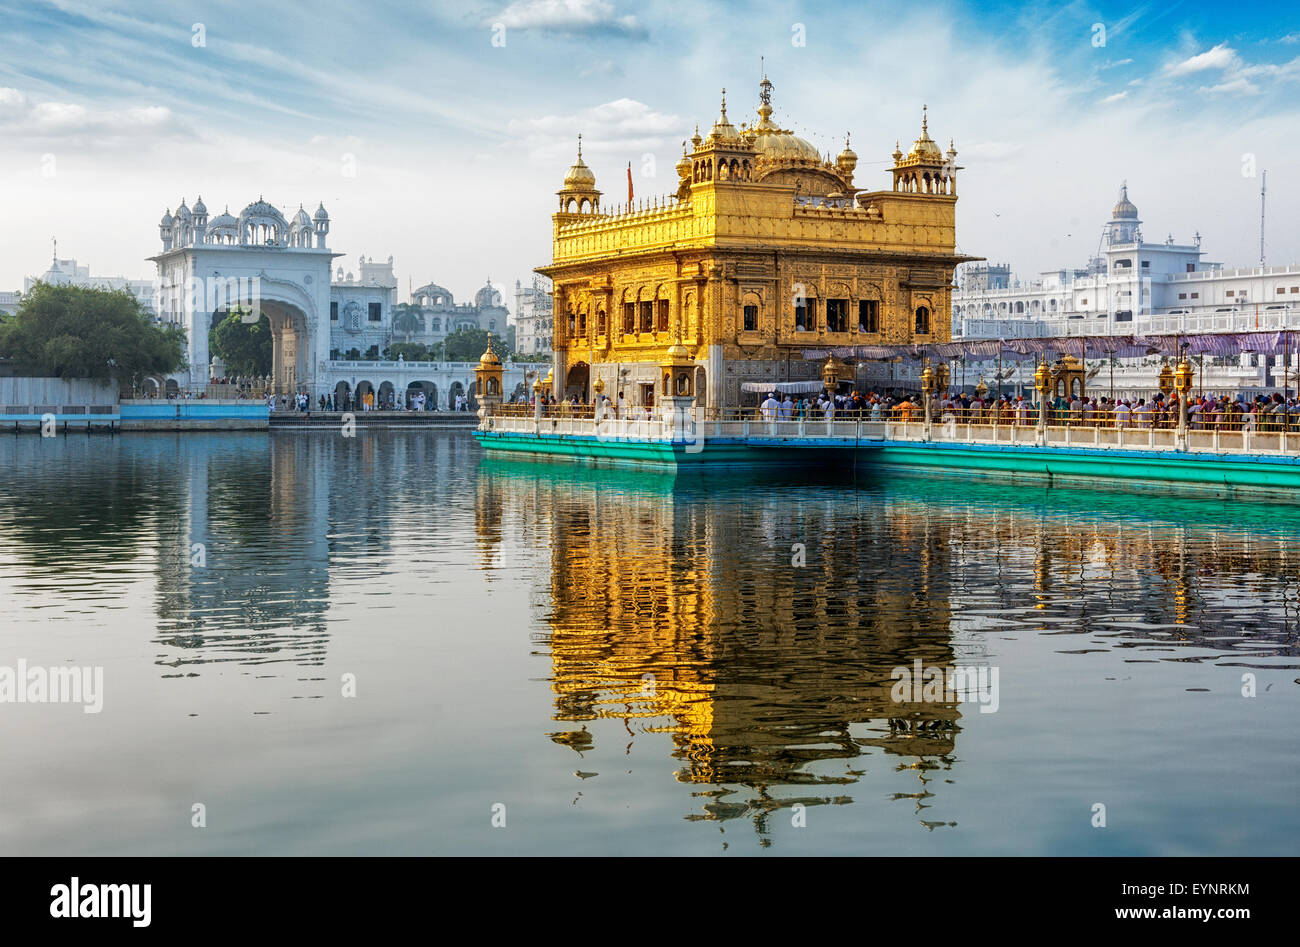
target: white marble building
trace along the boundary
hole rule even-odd
[[[58,259],[56,249],[50,266],[42,275],[25,278],[23,291],[0,291],[0,312],[11,314],[16,311],[25,295],[39,282],[55,285],[72,285],[81,287],[114,290],[126,289],[149,311],[153,311],[155,303],[154,282],[148,279],[132,279],[122,276],[93,275],[88,265],[79,264],[76,259]]]
[[[965,339],[1040,335],[1119,334],[1171,331],[1158,327],[1177,323],[1186,331],[1202,331],[1214,326],[1248,332],[1258,314],[1300,315],[1300,264],[1231,268],[1204,260],[1199,233],[1191,244],[1176,243],[1172,235],[1157,243],[1145,241],[1137,211],[1124,186],[1103,231],[1100,254],[1082,267],[1047,271],[1030,280],[1012,280],[1007,267],[969,264],[959,270],[953,300],[954,330]]]
[[[157,311],[161,320],[182,325],[188,333],[188,369],[174,377],[179,387],[199,388],[209,381],[208,331],[236,306],[265,314],[273,334],[273,386],[281,393],[307,391],[314,402],[322,395],[362,394],[372,389],[380,402],[402,404],[408,394],[422,389],[430,405],[445,409],[454,406],[457,394],[471,394],[474,363],[425,362],[383,357],[393,343],[412,342],[431,346],[458,329],[480,328],[504,335],[508,314],[500,292],[488,284],[478,291],[472,304],[456,304],[451,292],[431,283],[410,292],[410,303],[398,304],[392,256],[385,263],[361,256],[357,273],[333,267],[337,254],[326,245],[331,223],[323,204],[310,216],[301,205],[291,220],[260,197],[235,216],[226,211],[212,219],[200,197],[191,209],[183,199],[174,215],[169,209],[159,224],[162,251],[150,259],[157,265]],[[522,371],[506,366],[506,391],[522,380]]]
[[[516,303],[515,310],[515,351],[522,355],[550,354],[552,350],[553,312],[550,280],[536,275],[530,285],[525,287],[520,281],[516,281],[515,294]]]
[[[953,292],[954,339],[980,339],[1194,332],[1248,332],[1260,330],[1300,329],[1300,264],[1230,268],[1203,259],[1200,233],[1192,243],[1177,243],[1171,234],[1163,242],[1147,242],[1137,208],[1129,198],[1126,184],[1102,230],[1099,254],[1082,267],[1047,271],[1028,281],[1013,278],[1007,265],[967,264],[957,272],[958,289]],[[1255,391],[1282,385],[1282,373],[1274,358],[1245,354],[1206,360],[1204,385],[1219,390]],[[1124,393],[1147,392],[1155,385],[1160,359],[1117,362],[1116,387]],[[1032,365],[1007,379],[1018,387],[1026,384]],[[972,367],[969,375],[990,378],[988,363]]]

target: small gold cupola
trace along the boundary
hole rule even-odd
[[[596,189],[595,175],[583,160],[581,135],[579,133],[577,157],[575,162],[568,170],[565,176],[562,189],[557,192],[559,199],[559,212],[566,215],[599,213],[600,191]]]

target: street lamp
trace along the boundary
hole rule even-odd
[[[1041,435],[1045,434],[1047,423],[1047,395],[1051,386],[1051,378],[1047,367],[1046,356],[1039,364],[1034,374],[1034,386],[1039,395],[1039,413],[1038,428]]]
[[[923,394],[925,431],[925,439],[930,440],[932,428],[932,403],[937,381],[936,372],[931,368],[927,357],[924,362],[924,368],[921,374],[921,386]]]
[[[1188,398],[1193,385],[1193,371],[1187,359],[1186,352],[1187,345],[1184,343],[1181,357],[1176,369],[1173,373],[1173,383],[1179,394],[1179,436],[1185,438],[1187,434],[1189,413],[1188,408]]]

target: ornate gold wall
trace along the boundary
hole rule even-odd
[[[949,340],[953,267],[967,258],[955,253],[956,150],[944,154],[929,136],[927,122],[908,155],[895,150],[892,190],[861,191],[852,183],[857,157],[848,146],[833,160],[771,121],[771,83],[763,80],[758,124],[736,128],[727,120],[725,107],[707,137],[695,133],[677,166],[678,192],[611,213],[602,208],[594,175],[581,158],[568,170],[553,220],[553,263],[537,270],[553,279],[556,392],[591,400],[590,371],[605,378],[607,395],[624,385],[632,403],[640,403],[639,383],[654,382],[656,365],[679,337],[697,363],[700,401],[720,405],[724,372],[775,380],[777,364],[798,364],[800,377],[815,377],[815,365],[803,366],[803,350],[836,346]],[[843,318],[831,319],[830,300]]]

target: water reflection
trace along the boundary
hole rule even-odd
[[[366,758],[371,779],[312,827],[366,824],[347,844],[382,846],[394,798],[423,805],[435,780],[439,800],[476,799],[511,779],[545,817],[534,845],[602,844],[588,811],[631,811],[618,826],[664,852],[738,825],[766,845],[801,806],[816,806],[821,850],[845,850],[855,828],[894,846],[987,853],[999,825],[1028,814],[1016,853],[1081,850],[1093,843],[1066,836],[1078,785],[1124,797],[1141,826],[1123,839],[1147,852],[1230,851],[1238,842],[1211,830],[1206,811],[1231,811],[1251,845],[1271,850],[1291,824],[1296,757],[1282,722],[1296,709],[1300,507],[882,472],[858,482],[818,471],[798,479],[719,472],[693,477],[485,459],[465,433],[375,432],[352,439],[323,434],[0,438],[0,617],[9,656],[110,664],[119,702],[107,736],[54,722],[6,730],[7,750],[32,775],[14,785],[35,813],[53,780],[72,793],[82,783],[41,767],[47,740],[83,739],[104,749],[106,780],[211,766],[274,799],[244,811],[298,825],[304,767],[264,768],[259,753],[268,732],[283,733],[283,747],[340,748],[340,758]],[[894,702],[892,671],[921,666],[1002,666],[1003,710],[989,715],[958,701]],[[481,851],[478,822],[458,811],[417,839],[403,823],[404,844]],[[94,821],[126,798],[87,784],[77,803]],[[342,702],[337,674],[358,671],[367,699]],[[141,778],[138,838],[149,837],[153,784]],[[146,770],[111,762],[134,757],[142,732],[155,752]],[[1258,674],[1260,701],[1240,699],[1243,672]],[[191,720],[208,727],[206,744],[181,731]]]
[[[916,791],[893,794],[923,810],[938,784],[960,778],[959,739],[970,703],[894,703],[889,692],[895,667],[985,664],[998,636],[1018,630],[1055,638],[1059,653],[1123,652],[1126,661],[1197,662],[1252,668],[1296,668],[1297,554],[1289,540],[1299,522],[1293,510],[1209,500],[983,483],[888,473],[868,481],[763,479],[727,473],[680,476],[485,459],[479,471],[476,514],[482,553],[524,523],[551,564],[543,597],[547,630],[536,643],[550,658],[555,720],[578,726],[548,736],[582,753],[596,745],[590,721],[616,719],[631,746],[640,733],[670,733],[680,781],[708,786],[692,819],[752,819],[762,835],[771,812],[794,805],[843,804],[873,755],[918,775]],[[920,819],[930,829],[948,824]]]
[[[550,653],[556,719],[578,724],[602,718],[620,719],[630,742],[643,732],[671,734],[680,781],[741,788],[702,793],[702,819],[752,818],[760,828],[773,809],[852,802],[841,788],[857,781],[857,759],[874,748],[921,772],[951,767],[962,714],[954,702],[897,704],[890,697],[895,666],[952,666],[949,605],[950,529],[922,514],[889,521],[875,516],[843,517],[843,489],[776,485],[739,504],[735,493],[709,482],[615,471],[554,470],[486,460],[477,481],[480,536],[499,536],[504,516],[543,520],[550,550],[548,630],[538,642]],[[589,748],[593,739],[585,729],[552,735]],[[869,560],[880,566],[870,572],[857,567]]]
[[[0,438],[0,494],[16,499],[0,506],[0,548],[10,560],[2,575],[21,609],[67,603],[69,596],[103,608],[116,608],[146,580],[152,583],[158,663],[171,668],[214,663],[319,665],[326,659],[329,634],[325,620],[334,586],[410,570],[410,539],[433,534],[450,520],[446,511],[465,491],[477,452],[470,437],[422,439],[382,434],[363,438],[250,434],[94,436],[47,439],[17,436]]]

